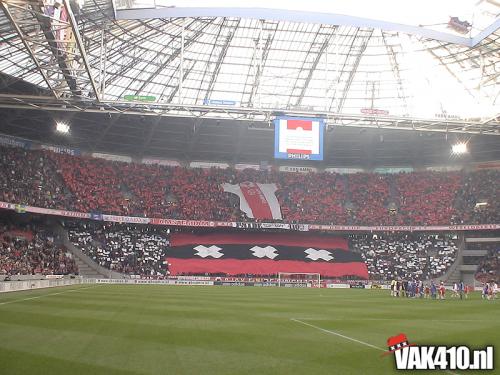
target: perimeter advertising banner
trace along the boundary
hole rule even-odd
[[[323,148],[324,126],[324,120],[317,118],[278,117],[274,120],[275,130],[275,159],[306,160],[323,160]]]

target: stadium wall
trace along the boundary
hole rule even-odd
[[[241,170],[247,167],[253,169],[263,169],[263,167],[256,164],[229,164],[225,162],[213,161],[192,161],[182,162],[178,160],[163,158],[146,156],[142,158],[137,158],[127,155],[122,155],[112,154],[105,152],[89,152],[76,148],[65,146],[45,144],[25,139],[2,134],[0,132],[0,145],[30,149],[42,149],[57,153],[66,154],[76,156],[86,156],[90,157],[103,158],[108,160],[132,163],[154,164],[166,166],[180,166],[194,168],[228,168]],[[491,169],[500,169],[500,161],[496,161],[478,162],[466,164],[459,163],[451,165],[429,165],[416,168],[406,165],[380,165],[370,169],[358,167],[328,166],[318,166],[290,165],[289,163],[273,165],[267,165],[266,169],[274,169],[286,172],[298,172],[307,173],[326,172],[342,174],[348,174],[364,172],[382,173],[380,174],[407,172],[411,170],[416,171],[432,170],[437,171],[452,171],[464,169],[472,170]]]
[[[81,278],[69,279],[64,278],[62,279],[57,279],[35,280],[11,281],[6,281],[0,282],[0,293],[18,291],[46,288],[60,287],[63,286],[77,285],[81,284],[85,282]]]

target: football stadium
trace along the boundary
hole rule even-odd
[[[500,307],[498,293],[500,272],[500,4],[498,0],[370,0],[241,2],[218,0],[0,0],[0,375],[93,375],[388,374],[404,373],[461,374],[498,373],[500,364]]]

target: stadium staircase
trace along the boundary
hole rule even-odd
[[[471,285],[476,282],[475,277],[477,270],[483,259],[488,254],[488,250],[480,249],[478,245],[482,243],[498,243],[500,247],[500,236],[489,237],[486,236],[482,237],[470,237],[465,239],[465,242],[463,256],[469,259],[460,266],[462,277],[466,280],[470,280]]]
[[[86,278],[105,278],[120,279],[127,278],[126,275],[107,269],[99,265],[84,253],[69,240],[68,233],[59,222],[52,222],[52,228],[54,232],[58,236],[62,243],[73,255],[79,271],[80,275]]]
[[[339,176],[344,185],[345,189],[346,199],[346,201],[351,202],[352,199],[351,194],[349,188],[349,181],[346,174],[340,174]]]
[[[463,235],[460,235],[460,242],[458,248],[457,257],[455,261],[447,271],[444,275],[433,280],[437,283],[444,281],[446,285],[451,285],[462,280],[463,275],[461,269],[463,265],[463,255],[465,247],[465,241]],[[467,283],[467,279],[463,281]]]
[[[388,208],[393,209],[397,212],[399,211],[399,192],[396,185],[396,181],[392,177],[389,182],[389,193],[388,204]]]
[[[343,174],[339,175],[339,176],[344,185],[346,197],[346,199],[344,203],[344,210],[348,210],[347,211],[350,217],[351,213],[351,210],[353,210],[354,206],[352,202],[352,197],[349,188],[349,182],[347,176],[348,175]],[[351,218],[347,219],[350,220],[350,219]]]

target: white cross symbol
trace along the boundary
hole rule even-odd
[[[249,249],[252,251],[254,256],[261,258],[266,257],[270,259],[274,259],[278,254],[274,252],[278,251],[273,247],[269,246],[263,247],[257,246],[255,246]]]
[[[222,257],[224,254],[220,253],[219,251],[223,249],[213,245],[209,247],[207,247],[203,245],[199,245],[193,248],[198,252],[194,255],[197,255],[203,258],[209,257],[218,258]]]
[[[318,250],[311,248],[309,248],[304,252],[308,254],[306,257],[315,261],[319,259],[322,259],[326,261],[329,261],[335,258],[331,256],[331,252],[322,249]]]

